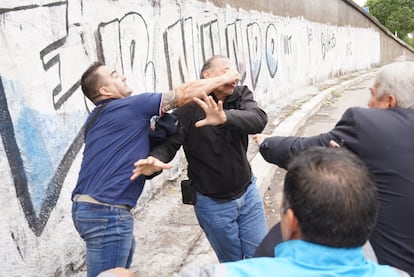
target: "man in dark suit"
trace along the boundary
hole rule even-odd
[[[387,264],[403,270],[414,276],[414,62],[399,62],[384,66],[377,74],[374,82],[370,89],[371,97],[368,104],[369,108],[349,108],[331,131],[313,137],[286,137],[276,136],[268,137],[263,140],[256,138],[260,145],[260,152],[266,161],[285,168],[291,156],[297,152],[312,146],[339,147],[340,144],[359,156],[364,162],[373,176],[378,188],[379,214],[376,227],[370,238],[370,242],[380,264]],[[276,238],[280,227],[276,226],[270,232],[254,256],[270,255],[262,249],[272,249],[278,242]]]

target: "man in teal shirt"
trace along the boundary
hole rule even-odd
[[[389,277],[398,276],[409,276],[393,267],[378,264],[365,258],[362,247],[368,239],[375,225],[377,216],[377,198],[376,187],[363,163],[352,152],[342,149],[319,147],[313,147],[295,156],[288,166],[288,171],[285,177],[283,197],[281,209],[281,233],[284,241],[275,247],[275,257],[253,258],[236,262],[220,264],[180,273],[182,277],[197,276],[229,276],[233,277],[242,276],[349,276],[385,276]]]

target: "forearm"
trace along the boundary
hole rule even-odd
[[[225,126],[233,130],[237,130],[244,133],[250,134],[254,134],[262,132],[265,127],[267,123],[268,119],[266,112],[258,106],[257,102],[254,99],[252,91],[246,86],[238,86],[235,92],[240,92],[241,96],[240,105],[237,109],[232,108],[225,111],[227,122],[226,120]]]
[[[269,162],[277,165],[282,168],[286,169],[288,164],[291,157],[298,152],[306,149],[312,146],[329,146],[324,143],[323,136],[326,136],[328,134],[322,134],[317,136],[307,137],[300,137],[290,136],[286,137],[280,136],[271,136],[266,138],[260,145],[260,152],[264,159]]]
[[[158,146],[154,148],[154,149],[150,151],[149,156],[150,156],[154,157],[165,163],[169,163],[175,156],[178,150],[170,146],[168,146],[164,144],[165,145]]]
[[[235,130],[248,134],[252,134],[261,133],[265,127],[267,123],[267,114],[261,108],[256,108],[251,110],[225,110],[227,121],[225,122],[225,126],[230,129]]]
[[[152,149],[151,150],[148,156],[152,156],[158,159],[163,162],[167,163],[171,161],[175,156],[180,147],[181,147],[183,138],[183,136],[181,132],[183,131],[178,128],[177,129],[177,133],[171,136],[165,141]]]
[[[208,93],[224,83],[222,82],[226,79],[221,76],[215,78],[201,79],[201,80],[185,83],[179,86],[173,90],[163,94],[163,98],[161,107],[162,113],[184,105],[192,101],[193,101],[193,97],[199,97],[204,93],[208,94]]]
[[[228,75],[221,75],[216,77],[197,80],[198,81],[188,82],[183,84],[177,87],[176,90],[178,93],[178,99],[177,103],[179,107],[180,107],[188,103],[192,102],[194,97],[202,98],[204,94],[208,94],[212,91],[220,86],[225,84],[236,80],[235,78],[230,81]]]
[[[202,97],[203,94],[207,94],[212,91],[219,86],[224,84],[225,77],[220,76],[213,78],[203,79],[196,81],[185,83],[179,86],[173,90],[165,93],[163,93],[163,98],[161,108],[162,112],[166,112],[168,111],[182,106],[193,101],[193,97]]]
[[[176,88],[169,92],[164,93],[162,102],[161,107],[162,113],[175,108],[180,107],[188,103],[192,102],[194,97],[201,98],[215,89],[225,84],[238,82],[240,78],[239,74],[235,69],[231,69],[225,73],[219,76],[184,83]]]
[[[162,113],[164,113],[168,111],[176,108],[179,107],[178,103],[179,99],[179,95],[176,89],[173,90],[168,92],[163,93],[163,95],[161,103],[161,109]]]

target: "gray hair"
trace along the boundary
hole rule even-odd
[[[226,56],[222,55],[215,55],[206,60],[202,67],[201,71],[200,72],[200,79],[204,79],[204,71],[209,70],[212,66],[213,61],[215,61],[217,59],[230,59]]]
[[[377,96],[380,97],[384,95],[390,94],[395,96],[397,102],[397,106],[401,108],[407,108],[414,109],[414,62],[396,62],[383,66],[377,74],[375,78],[375,86],[377,89]]]

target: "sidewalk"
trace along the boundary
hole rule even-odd
[[[181,269],[206,264],[217,263],[216,257],[198,224],[194,214],[192,206],[181,204],[181,194],[175,182],[165,186],[150,202],[149,206],[143,207],[135,216],[137,217],[135,235],[137,243],[135,255],[131,269],[137,277],[170,276]],[[324,132],[330,129],[342,114],[344,109],[350,106],[366,106],[369,88],[376,69],[367,71],[354,73],[346,77],[325,82],[317,87],[303,88],[310,91],[309,98],[300,100],[294,111],[282,121],[278,118],[269,117],[269,124],[275,128],[264,133],[284,136],[298,134],[307,136]],[[251,165],[257,179],[257,183],[266,203],[270,202],[274,207],[278,207],[277,198],[278,189],[280,191],[282,176],[278,167],[265,161],[257,151],[258,147],[253,145],[249,148],[252,153]],[[266,210],[269,214],[269,227],[278,221],[276,210],[271,208]],[[346,96],[348,90],[359,90],[358,94]],[[333,104],[325,107],[327,102]],[[328,116],[330,123],[326,126]],[[320,117],[311,118],[315,115]],[[353,97],[355,101],[350,101]]]

